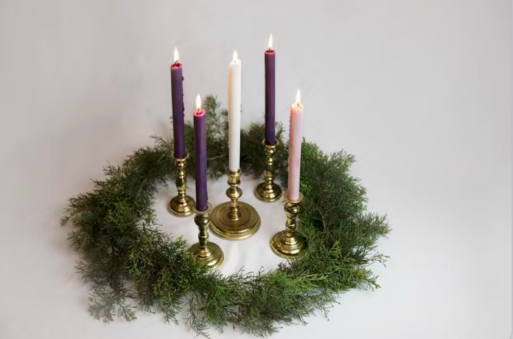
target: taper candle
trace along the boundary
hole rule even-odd
[[[276,145],[275,132],[275,52],[272,48],[273,39],[271,33],[269,40],[269,47],[265,54],[265,143],[268,145]]]
[[[196,110],[194,114],[194,138],[196,162],[196,210],[201,211],[206,211],[208,207],[207,178],[207,165],[206,142],[206,127],[205,123],[206,117],[205,111],[201,109],[201,101],[199,93],[196,100]]]
[[[228,112],[229,134],[229,169],[232,171],[238,171],[240,168],[240,142],[241,132],[240,128],[241,110],[241,60],[238,59],[237,53],[235,50],[233,54],[233,59],[228,68]]]
[[[174,62],[171,66],[171,85],[172,99],[173,121],[174,149],[174,157],[178,159],[184,159],[187,155],[185,147],[184,111],[183,96],[183,87],[182,64],[180,63],[177,49],[175,47],[174,56]]]
[[[287,192],[288,198],[293,201],[298,200],[300,196],[299,190],[300,182],[300,171],[301,157],[302,137],[303,115],[303,106],[300,102],[300,91],[298,90],[296,97],[296,102],[291,106],[290,113],[289,155],[288,168],[288,188]]]

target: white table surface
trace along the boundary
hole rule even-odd
[[[184,64],[186,111],[192,113],[195,95],[217,94],[226,103],[226,68],[236,47],[243,64],[243,125],[263,120],[264,102],[263,54],[272,31],[277,53],[277,119],[287,124],[289,107],[298,88],[302,90],[305,113],[304,136],[330,153],[343,148],[357,157],[352,172],[368,190],[370,211],[388,215],[393,230],[389,238],[380,240],[378,251],[390,256],[387,267],[373,266],[381,288],[375,291],[353,291],[342,295],[326,321],[322,316],[310,317],[308,326],[295,325],[284,328],[272,338],[476,338],[505,339],[511,334],[512,267],[511,198],[511,100],[512,14],[510,1],[489,0],[293,1],[178,1],[4,0],[0,2],[0,149],[2,164],[0,168],[0,339],[193,338],[185,324],[166,324],[160,315],[139,312],[136,322],[117,320],[107,325],[87,315],[89,287],[74,270],[77,257],[65,242],[71,226],[59,227],[59,220],[69,198],[94,187],[90,179],[101,179],[104,164],[118,164],[134,149],[151,144],[150,135],[171,136],[169,67],[174,47],[178,46]],[[221,270],[227,272],[275,268],[279,261],[268,248],[269,237],[285,226],[281,203],[263,205],[250,193],[256,182],[243,177],[244,200],[254,205],[262,216],[262,227],[254,237],[241,243],[214,239],[224,249],[227,259]],[[156,207],[163,230],[193,241],[197,235],[192,219],[176,220],[165,211],[165,203],[176,191],[163,189],[156,195]],[[225,179],[208,185],[212,204],[224,201]],[[224,334],[212,332],[212,338],[240,338],[240,332],[227,328]]]

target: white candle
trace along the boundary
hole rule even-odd
[[[241,131],[240,127],[241,113],[241,61],[238,59],[236,50],[234,51],[233,60],[229,65],[228,70],[228,111],[229,133],[229,169],[232,171],[238,171],[240,168],[240,145]]]
[[[290,200],[295,200],[299,199],[301,153],[302,141],[303,111],[303,107],[300,103],[300,93],[298,89],[296,97],[296,102],[291,106],[290,115],[289,153],[288,174],[288,189],[287,193]]]

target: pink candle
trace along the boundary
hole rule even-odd
[[[296,97],[296,102],[291,106],[290,115],[289,153],[288,172],[288,189],[287,193],[290,200],[296,200],[299,198],[301,153],[302,141],[303,109],[303,107],[300,103],[300,93],[298,89]]]

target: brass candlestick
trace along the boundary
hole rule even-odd
[[[199,229],[199,234],[198,236],[199,242],[192,245],[189,249],[197,258],[211,268],[217,268],[224,262],[224,254],[220,247],[216,244],[208,241],[209,237],[208,230],[210,223],[210,217],[212,210],[211,204],[209,202],[207,211],[198,211],[194,209],[195,214],[194,220]]]
[[[304,197],[301,192],[298,200],[291,200],[286,196],[286,203],[284,209],[287,216],[286,226],[286,230],[278,233],[273,237],[270,243],[271,248],[276,255],[288,259],[296,257],[307,245],[306,238],[296,231],[297,227],[297,216],[300,210],[300,204]]]
[[[240,240],[245,239],[253,235],[260,228],[260,218],[257,212],[251,205],[238,201],[243,192],[239,187],[240,181],[241,169],[237,171],[229,171],[228,183],[231,187],[225,192],[231,201],[222,204],[216,207],[212,214],[212,221],[210,228],[214,234],[221,238],[229,240]]]
[[[185,170],[186,162],[188,155],[184,158],[175,158],[176,174],[176,184],[178,195],[172,199],[168,205],[168,211],[173,215],[180,217],[185,217],[191,215],[195,206],[195,202],[193,198],[186,195],[186,177]]]
[[[264,172],[264,182],[258,185],[255,190],[255,196],[260,200],[266,202],[274,202],[278,200],[282,195],[282,190],[280,186],[274,182],[274,165],[273,156],[276,151],[276,147],[278,144],[278,140],[275,145],[269,145],[265,143],[265,139],[261,142],[264,146],[266,155],[266,169]]]

